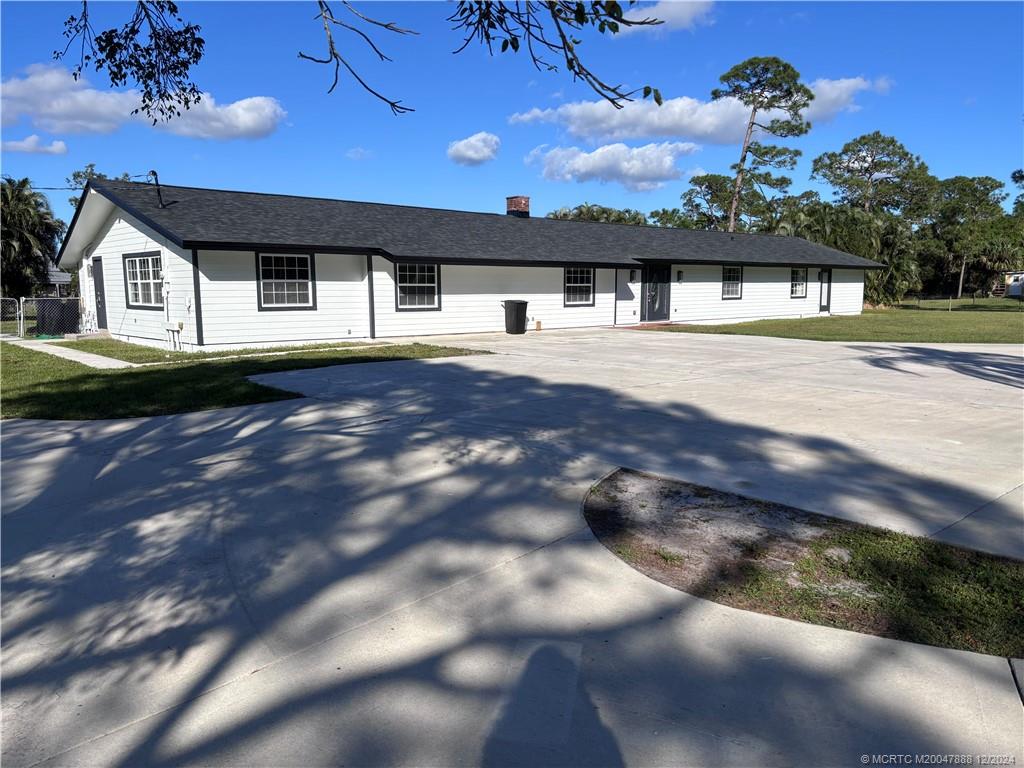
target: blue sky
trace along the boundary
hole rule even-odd
[[[616,113],[564,72],[537,72],[523,54],[490,56],[475,46],[454,57],[459,39],[444,19],[455,6],[436,2],[361,4],[364,12],[420,32],[415,38],[379,32],[374,37],[394,62],[377,62],[353,37],[338,37],[361,73],[375,87],[417,110],[397,117],[345,77],[329,96],[330,71],[296,57],[299,50],[322,55],[323,39],[312,3],[181,3],[184,17],[202,26],[207,53],[194,78],[214,98],[179,124],[155,128],[129,115],[133,94],[113,92],[95,72],[76,86],[49,54],[61,44],[62,22],[79,4],[3,2],[2,9],[3,174],[29,177],[39,186],[59,186],[72,171],[92,161],[104,172],[140,174],[155,167],[165,183],[299,194],[500,212],[506,195],[530,194],[534,215],[585,201],[646,210],[675,206],[692,171],[726,172],[738,155],[736,109],[706,103],[722,72],[751,55],[775,55],[790,61],[817,92],[813,131],[791,143],[804,152],[792,189],[821,188],[809,180],[811,158],[875,129],[895,136],[925,160],[936,175],[991,175],[1008,182],[1010,172],[1023,164],[1021,142],[1024,5],[1017,3],[707,3],[641,6],[672,20],[663,30],[634,32],[611,39],[589,34],[581,49],[589,65],[607,80],[659,86],[668,104],[659,111],[647,104]],[[122,22],[131,6],[119,3],[94,3],[95,26]],[[68,192],[50,192],[57,214],[69,219]]]

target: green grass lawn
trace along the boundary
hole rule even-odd
[[[675,325],[653,326],[644,330],[664,332],[765,336],[826,341],[1001,343],[1024,343],[1024,312],[941,312],[928,310],[886,309],[868,310],[857,316],[839,316],[796,319],[765,320],[721,325]]]
[[[810,553],[796,562],[797,582],[787,581],[759,562],[751,562],[734,581],[711,591],[710,599],[789,618],[937,646],[961,649],[1006,657],[1024,654],[1024,619],[1018,602],[1024,588],[1024,563],[899,533],[861,526],[830,534],[813,543]],[[830,592],[827,586],[850,579],[867,586],[867,594],[859,596]],[[825,551],[838,547],[850,553],[849,563],[834,559]]]
[[[338,348],[325,351],[306,351],[283,355],[224,360],[211,359],[133,369],[99,370],[4,342],[0,346],[0,418],[72,419],[95,419],[145,416],[196,411],[289,399],[298,395],[247,381],[246,376],[280,371],[338,365],[457,356],[477,353],[461,349],[423,344],[383,345],[357,349]]]
[[[999,656],[1020,656],[1024,651],[1024,619],[1019,602],[1024,590],[1024,563],[918,537],[872,527],[845,525],[813,542],[808,553],[795,562],[796,579],[785,579],[754,556],[731,581],[709,588],[709,599],[774,615],[937,646],[963,649]],[[852,580],[866,587],[866,594],[850,594],[828,588]],[[849,561],[838,560],[827,553],[838,548],[848,553]]]
[[[200,352],[177,352],[110,339],[99,338],[54,343],[56,344],[95,354],[133,363],[160,363],[197,361],[228,357],[267,355],[296,352],[306,352],[317,349],[344,349],[353,345],[364,346],[370,343],[330,343],[297,345],[268,348],[254,348]]]

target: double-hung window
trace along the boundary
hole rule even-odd
[[[742,286],[743,270],[742,266],[723,266],[722,271],[722,299],[742,299]]]
[[[583,267],[567,267],[564,271],[564,303],[565,307],[574,306],[594,306],[594,269]]]
[[[163,309],[163,282],[161,256],[159,251],[134,254],[127,254],[123,257],[126,291],[127,307],[131,309]]]
[[[397,263],[395,267],[396,283],[396,306],[399,311],[408,310],[441,310],[439,268],[437,264],[407,263]]]
[[[315,268],[312,254],[257,254],[257,268],[259,288],[259,309],[315,309]]]
[[[791,271],[791,298],[807,298],[807,268],[793,268]]]

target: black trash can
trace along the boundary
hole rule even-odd
[[[505,313],[506,333],[511,334],[524,334],[526,331],[527,315],[527,306],[528,302],[524,300],[506,300],[504,303]]]

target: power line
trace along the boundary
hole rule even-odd
[[[85,186],[78,186],[74,187],[68,186],[38,186],[33,184],[31,188],[35,190],[52,191],[81,191]],[[145,178],[150,176],[150,172],[141,174],[128,175],[131,179],[138,178]],[[119,179],[104,179],[104,181],[111,181],[116,183]]]

